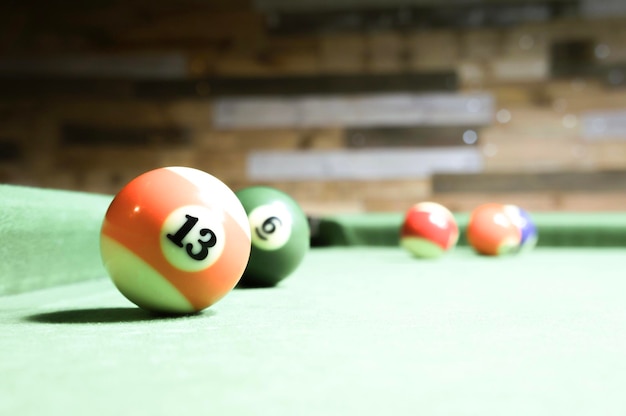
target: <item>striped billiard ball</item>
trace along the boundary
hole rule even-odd
[[[104,265],[115,285],[124,296],[143,309],[155,312],[181,314],[197,312],[217,302],[234,288],[240,279],[249,259],[251,238],[245,211],[233,191],[217,178],[200,170],[183,167],[167,167],[153,170],[136,177],[115,196],[107,211],[102,225],[100,247]]]

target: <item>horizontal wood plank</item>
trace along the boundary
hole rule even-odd
[[[480,126],[476,125],[466,125],[464,126],[440,126],[406,127],[360,128],[348,128],[345,133],[345,147],[350,148],[382,148],[405,147],[434,147],[476,145],[479,139]]]
[[[330,126],[361,127],[435,125],[480,125],[489,124],[493,117],[493,98],[488,94],[405,94],[398,94],[342,96],[279,98],[238,99],[228,98],[216,100],[213,120],[215,127],[223,129],[271,127],[321,127]]]
[[[456,174],[435,174],[432,179],[433,187],[433,192],[442,194],[462,192],[467,193],[513,193],[517,192],[582,191],[626,191],[626,169],[617,171],[566,171],[542,173],[484,173],[460,175]]]
[[[582,133],[583,137],[588,140],[626,140],[626,111],[612,110],[614,111],[590,111],[581,115]]]
[[[465,173],[480,172],[482,168],[482,157],[479,151],[468,147],[459,148],[433,148],[425,150],[403,149],[395,149],[316,151],[277,151],[251,152],[248,157],[247,166],[248,177],[252,180],[273,180],[288,181],[311,180],[369,180],[426,178],[437,172],[450,172]]]
[[[546,21],[560,16],[575,14],[577,2],[564,0],[556,2],[523,2],[487,3],[465,2],[451,6],[451,4],[403,2],[396,2],[372,5],[368,8],[363,6],[359,8],[352,4],[341,10],[341,2],[325,8],[317,3],[314,8],[293,11],[294,6],[278,11],[273,8],[268,24],[271,33],[284,35],[302,33],[318,33],[379,30],[384,29],[409,29],[413,28],[426,29],[449,28],[505,27],[526,22]],[[266,0],[262,3],[271,3]]]
[[[482,204],[490,202],[494,203],[511,204],[517,205],[531,212],[536,211],[552,211],[560,208],[556,194],[549,192],[535,192],[531,191],[519,192],[511,192],[507,191],[499,192],[470,192],[436,193],[430,195],[430,200],[437,202],[445,206],[453,212],[469,212]]]
[[[98,55],[88,54],[58,57],[39,57],[16,59],[0,59],[0,77],[9,77],[13,76],[50,77],[58,76],[65,77],[98,78],[151,79],[167,80],[172,79],[184,79],[189,77],[187,57],[181,53],[159,54],[120,54]]]
[[[191,143],[191,136],[189,130],[181,127],[147,128],[149,127],[140,128],[84,125],[74,124],[67,124],[62,127],[61,144],[68,146],[119,146],[123,147],[152,146],[174,146],[187,145]]]
[[[0,88],[4,98],[59,96],[105,97],[124,98],[159,99],[204,98],[208,97],[293,96],[310,94],[321,95],[383,93],[407,93],[442,91],[453,91],[457,89],[457,77],[453,71],[439,71],[408,74],[315,75],[307,76],[269,77],[213,77],[179,80],[143,80],[115,77],[34,77],[27,74],[0,76]]]

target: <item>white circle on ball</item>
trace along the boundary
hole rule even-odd
[[[196,205],[187,205],[174,210],[166,219],[162,225],[160,238],[162,253],[172,266],[183,271],[194,272],[203,270],[214,264],[219,258],[224,250],[226,235],[222,222],[223,214],[215,212],[207,207]]]
[[[252,244],[257,247],[264,250],[276,250],[284,246],[290,238],[292,230],[292,217],[288,207],[281,202],[277,201],[270,204],[262,205],[257,207],[251,211],[248,217],[249,219],[252,237]]]
[[[525,226],[525,220],[522,216],[520,210],[517,206],[513,205],[505,205],[504,210],[513,224],[517,227],[521,229]]]

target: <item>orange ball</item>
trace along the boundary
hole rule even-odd
[[[113,282],[123,295],[141,308],[154,312],[180,314],[197,312],[210,306],[228,294],[239,281],[248,263],[251,247],[251,232],[246,212],[233,191],[219,179],[203,171],[186,167],[165,167],[146,172],[132,180],[115,196],[108,209],[102,225],[100,245],[103,262]]]
[[[514,252],[518,249],[521,242],[521,232],[519,228],[508,214],[504,204],[488,203],[479,206],[472,211],[467,228],[467,239],[471,246],[480,254],[496,256]]]

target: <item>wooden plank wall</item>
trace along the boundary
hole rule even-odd
[[[487,200],[518,203],[532,210],[622,210],[626,205],[626,194],[619,180],[611,186],[569,186],[539,187],[530,185],[553,173],[590,174],[585,178],[602,184],[606,177],[595,173],[626,171],[626,128],[617,120],[626,106],[626,18],[606,17],[592,19],[569,17],[505,27],[414,29],[291,34],[277,34],[268,29],[266,18],[247,1],[176,2],[134,0],[99,2],[82,6],[34,1],[0,6],[0,182],[113,193],[134,176],[146,170],[165,165],[187,165],[210,171],[235,189],[258,182],[276,186],[293,195],[310,213],[403,210],[415,202],[427,199],[441,201],[456,210],[465,210]],[[342,84],[341,96],[348,98],[363,92],[398,93],[409,87],[412,93],[485,94],[493,98],[490,121],[459,126],[440,121],[409,126],[349,126],[333,123],[310,126],[216,126],[215,109],[222,99],[250,95],[272,98],[273,91],[292,96],[317,92],[338,94],[341,76],[362,81]],[[249,164],[259,152],[355,151],[405,147],[413,149],[470,145],[481,158],[482,173],[456,175],[451,181],[448,171],[402,178],[322,178],[257,180],[250,175]],[[475,133],[476,141],[458,137],[469,130]],[[490,182],[495,174],[507,180]]]

